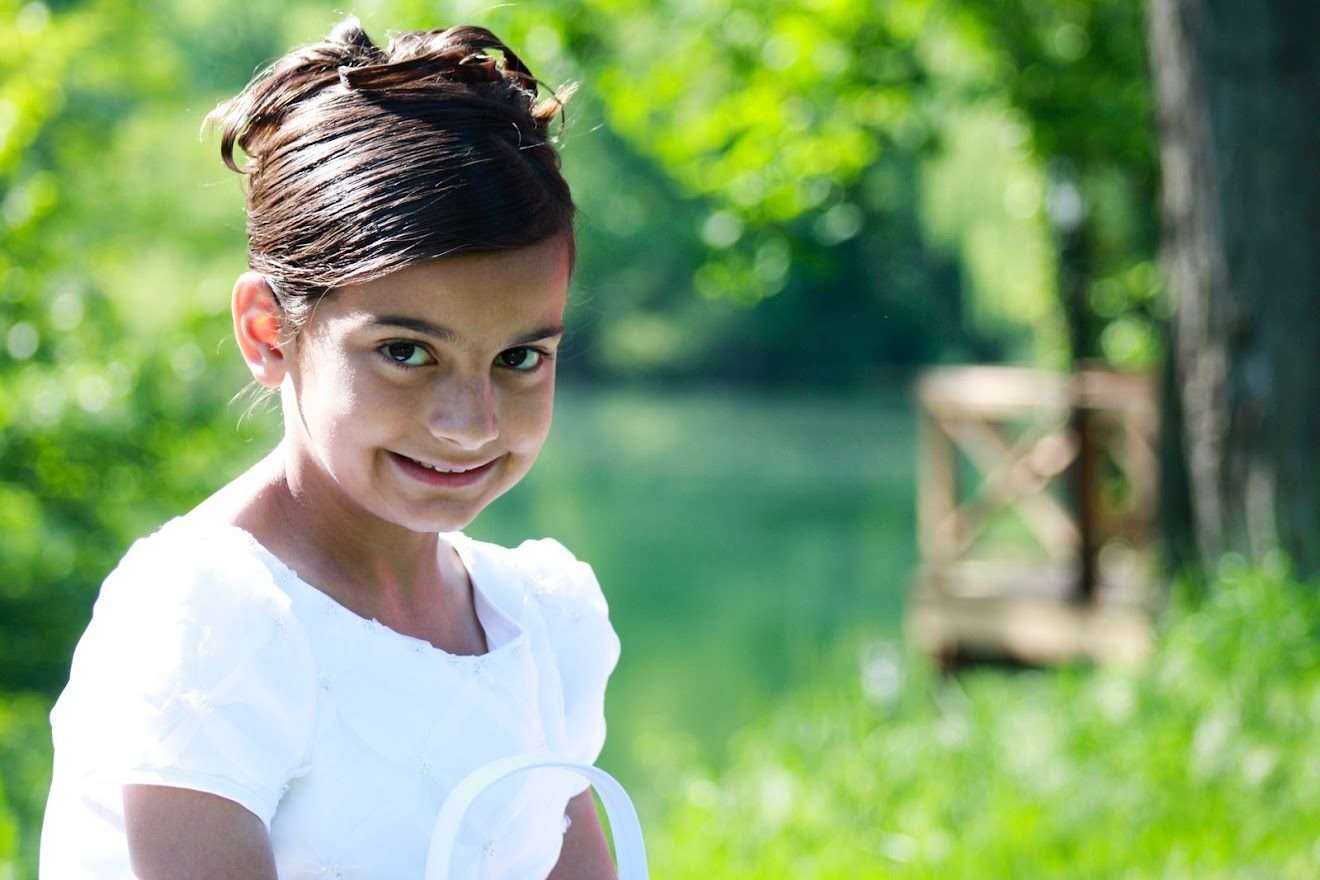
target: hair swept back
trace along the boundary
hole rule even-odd
[[[517,55],[489,31],[469,26],[399,33],[382,49],[372,41],[352,15],[335,27],[324,41],[292,51],[256,77],[240,94],[216,107],[206,121],[221,128],[220,156],[228,167],[244,175],[250,268],[266,276],[296,326],[313,299],[341,286],[377,278],[408,265],[439,257],[514,249],[563,235],[572,257],[574,205],[549,131],[570,91],[540,100],[541,84]],[[241,166],[235,157],[236,147],[247,157]]]

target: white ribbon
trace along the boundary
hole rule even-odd
[[[647,880],[648,875],[642,831],[634,806],[623,787],[609,774],[594,766],[545,755],[519,755],[493,761],[472,772],[455,786],[442,806],[433,827],[424,880],[448,880],[454,847],[460,826],[469,808],[479,795],[492,785],[509,776],[535,768],[557,768],[570,771],[588,780],[595,789],[606,812],[613,839],[619,880]]]

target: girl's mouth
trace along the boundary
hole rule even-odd
[[[398,453],[391,453],[392,458],[409,474],[430,484],[449,486],[467,485],[480,479],[490,470],[497,459],[470,466],[440,465],[426,463]]]

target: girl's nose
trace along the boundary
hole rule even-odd
[[[464,449],[478,449],[496,438],[499,432],[494,388],[488,377],[452,377],[440,387],[433,405],[430,427],[432,435]]]

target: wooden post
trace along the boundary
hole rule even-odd
[[[1078,452],[1074,465],[1074,478],[1079,539],[1078,554],[1078,573],[1074,600],[1083,605],[1090,605],[1095,598],[1097,579],[1099,500],[1098,461],[1099,453],[1093,409],[1075,397],[1070,418],[1071,429],[1077,434]]]

